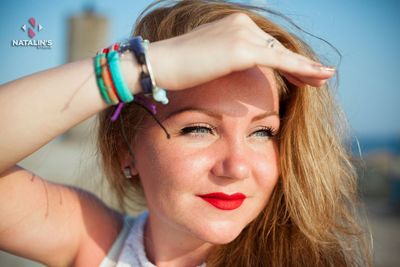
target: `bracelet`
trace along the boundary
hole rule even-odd
[[[108,105],[112,105],[113,103],[108,95],[105,87],[104,82],[102,78],[101,69],[100,59],[100,55],[96,55],[98,56],[94,57],[94,65],[96,77],[96,81],[101,93],[102,98],[103,98]]]
[[[155,79],[150,63],[148,55],[149,40],[143,40],[141,36],[137,36],[130,39],[126,43],[122,44],[120,50],[122,53],[128,50],[133,52],[136,60],[141,65],[142,69],[140,76],[140,81],[143,91],[147,95],[152,95],[154,100],[161,103],[166,104],[168,103],[168,99],[166,95],[166,91],[156,85]]]
[[[120,67],[119,63],[119,59],[120,57],[117,51],[113,50],[107,54],[107,59],[111,75],[113,81],[118,94],[122,102],[127,103],[133,101],[134,98],[125,81],[122,76]]]
[[[111,100],[113,104],[117,104],[121,101],[120,100],[117,95],[117,93],[112,81],[109,70],[106,57],[106,54],[102,53],[101,55],[100,53],[100,61],[102,68],[102,76],[107,93]]]
[[[137,36],[130,39],[126,42],[122,44],[121,45],[120,52],[123,53],[127,51],[131,51],[137,63],[140,64],[141,68],[140,78],[139,78],[143,93],[147,96],[150,96],[152,93],[152,86],[150,77],[147,72],[146,68],[145,55],[145,49],[142,44],[143,40],[141,36]]]
[[[143,45],[145,49],[145,58],[146,66],[152,85],[152,91],[153,99],[164,104],[168,104],[169,101],[166,95],[166,91],[162,88],[157,86],[156,84],[154,75],[149,61],[148,52],[149,44],[150,44],[148,40],[143,40]]]
[[[149,41],[147,40],[143,40],[141,36],[130,38],[126,43],[116,43],[110,47],[104,49],[95,56],[93,61],[95,72],[96,82],[102,97],[105,102],[110,105],[118,105],[111,119],[113,122],[117,119],[125,103],[133,102],[135,98],[132,93],[122,75],[120,64],[121,53],[122,54],[127,51],[131,51],[141,68],[141,72],[139,77],[141,86],[145,96],[152,96],[155,101],[165,104],[169,102],[167,97],[166,90],[157,86],[148,55]],[[138,98],[137,102],[149,109],[152,114],[156,113],[155,105],[151,103],[143,98]]]

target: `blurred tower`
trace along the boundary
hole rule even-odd
[[[91,57],[101,48],[107,46],[107,42],[109,27],[109,22],[107,18],[95,13],[94,7],[86,7],[82,14],[75,15],[69,18],[69,41],[68,60],[69,62],[79,60],[85,58]]]
[[[98,14],[97,15],[93,6],[88,6],[84,8],[82,13],[70,17],[68,22],[69,28],[68,62],[89,58],[94,56],[98,50],[107,46],[108,42],[109,24],[109,20],[104,16]],[[67,139],[81,139],[87,137],[95,119],[90,117],[89,119],[81,123],[67,132],[64,136]]]

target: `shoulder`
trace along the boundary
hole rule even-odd
[[[137,221],[137,218],[135,218],[129,215],[125,215],[124,217],[123,226],[119,234],[107,254],[102,261],[100,265],[100,267],[111,267],[116,266],[118,262],[123,250],[126,245],[126,242],[131,233],[131,231],[134,225]]]
[[[118,266],[122,263],[125,264],[129,263],[129,266],[154,266],[143,263],[149,263],[146,257],[143,244],[143,237],[144,225],[147,219],[148,215],[148,211],[144,211],[136,217],[132,217],[128,215],[125,215],[124,220],[124,225],[118,237],[109,252],[101,263],[100,267],[113,267]]]
[[[117,238],[124,226],[125,215],[108,207],[100,200],[92,195],[86,195],[84,191],[79,194],[81,199],[82,225],[83,226],[80,244],[73,266],[99,266],[102,261],[105,257]]]

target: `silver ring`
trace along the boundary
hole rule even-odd
[[[267,39],[266,42],[268,47],[270,48],[274,48],[275,46],[275,39],[273,38],[269,38],[271,39]]]

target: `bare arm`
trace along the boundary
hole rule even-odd
[[[0,249],[53,266],[64,266],[68,265],[83,266],[91,261],[95,267],[103,259],[116,237],[121,226],[121,217],[88,192],[48,182],[26,170],[21,169],[15,164],[73,126],[107,107],[102,100],[95,81],[92,60],[88,59],[65,65],[18,79],[0,87],[0,123],[1,127],[0,150]],[[128,54],[121,61],[122,72],[131,88],[140,88],[137,84],[138,71],[132,55]]]
[[[0,212],[1,216],[0,225],[0,249],[24,257],[41,262],[49,266],[97,266],[105,256],[120,231],[122,216],[108,208],[100,201],[88,192],[48,182],[30,172],[18,167],[14,167],[0,175]]]
[[[92,59],[86,59],[41,72],[1,85],[0,90],[0,123],[1,127],[0,150],[0,173],[6,170],[73,126],[106,108],[107,106],[102,99],[96,84],[92,63]],[[131,55],[127,54],[121,62],[123,74],[131,88],[137,93],[140,87],[137,83],[139,70]]]

